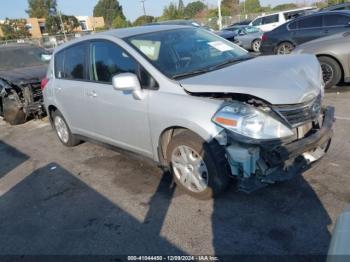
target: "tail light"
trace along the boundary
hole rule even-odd
[[[261,38],[262,41],[267,41],[268,38],[266,34],[263,34]]]
[[[45,78],[41,80],[41,89],[44,90],[46,86],[49,81],[49,80],[46,76]]]

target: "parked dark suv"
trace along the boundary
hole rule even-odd
[[[260,50],[263,54],[289,54],[297,45],[322,37],[337,33],[345,32],[350,30],[350,11],[333,11],[331,12],[320,12],[297,18],[284,24],[272,31],[265,33],[262,38],[262,44]]]

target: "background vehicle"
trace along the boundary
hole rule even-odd
[[[348,206],[344,212],[338,217],[336,223],[333,233],[329,249],[328,254],[327,262],[342,262],[347,261],[350,254],[349,244],[350,238],[350,233],[349,235],[350,227],[350,206]]]
[[[297,18],[279,27],[272,31],[265,33],[262,38],[262,44],[260,50],[263,54],[289,54],[296,46],[309,41],[334,34],[349,31],[350,11],[333,11],[331,12],[319,12],[309,15]]]
[[[346,10],[350,10],[350,3],[348,2],[346,3],[345,3],[334,5],[321,9],[320,11],[333,11]]]
[[[15,45],[9,45],[0,47],[0,115],[3,116],[6,121],[13,125],[21,124],[31,117],[40,117],[44,114],[42,91],[41,92],[40,82],[45,76],[48,61],[51,57],[51,54],[41,48],[29,45],[21,44],[17,44]]]
[[[235,38],[235,43],[248,50],[251,50],[255,52],[260,52],[261,38],[263,34],[263,33],[260,29],[253,27],[249,26],[242,29],[240,29],[238,34]]]
[[[330,88],[336,85],[341,81],[350,82],[350,31],[345,33],[337,34],[327,37],[321,38],[308,42],[297,47],[293,50],[293,54],[307,53],[314,54],[318,57],[322,68],[323,74],[323,78],[326,85],[326,88]]]
[[[233,26],[227,27],[220,31],[216,32],[216,34],[232,42],[236,41],[235,40],[235,37],[240,34],[245,27],[247,27],[248,26],[236,25],[238,26]]]
[[[207,31],[196,27],[163,25],[139,27],[104,32],[76,40],[57,48],[43,87],[45,105],[58,137],[65,146],[75,146],[85,137],[128,150],[153,159],[172,171],[176,184],[188,193],[198,198],[208,198],[218,194],[227,188],[231,178],[236,178],[241,191],[250,192],[273,183],[289,179],[307,164],[305,160],[315,161],[323,156],[330,143],[334,113],[334,109],[330,107],[321,110],[323,89],[321,70],[316,58],[311,55],[260,57],[254,58],[245,50]],[[286,172],[285,163],[288,159],[292,164]],[[324,116],[323,126],[317,121]],[[285,63],[292,67],[286,69]]]
[[[229,27],[231,27],[239,25],[248,25],[253,21],[251,20],[242,20],[242,21],[234,23],[228,26]]]
[[[300,16],[304,15],[309,12],[308,11],[316,9],[312,7],[303,7],[305,8],[294,9],[266,15],[260,16],[254,19],[249,25],[257,27],[263,31],[266,32],[270,31],[290,20]]]

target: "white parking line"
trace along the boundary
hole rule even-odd
[[[345,117],[337,116],[335,118],[338,120],[345,120],[350,121],[350,118],[349,117]]]

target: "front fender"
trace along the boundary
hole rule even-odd
[[[175,127],[179,127],[188,129],[197,134],[205,140],[209,142],[211,140],[219,133],[223,130],[222,128],[212,122],[211,120],[215,113],[221,108],[223,101],[200,97],[197,97],[186,94],[178,94],[155,92],[150,96],[149,111],[149,117],[152,139],[154,160],[159,162],[158,155],[158,150],[160,137],[165,130]]]

